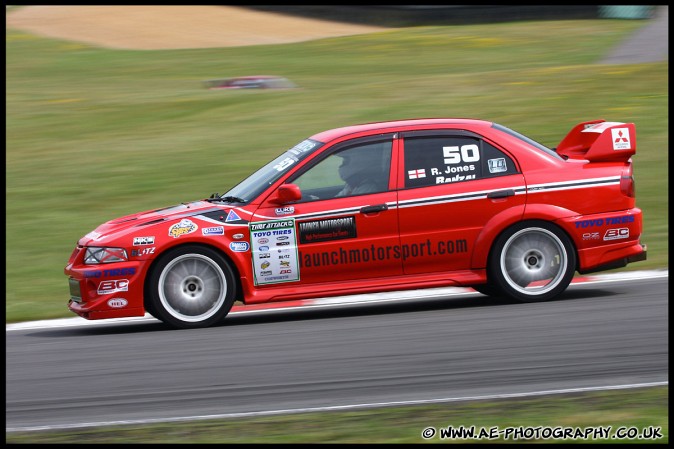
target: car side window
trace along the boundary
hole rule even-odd
[[[328,156],[290,182],[299,186],[303,194],[302,201],[307,201],[343,197],[382,192],[388,190],[388,186],[391,158],[392,141],[388,140],[380,142],[371,142],[346,146]]]
[[[512,159],[507,154],[485,141],[482,141],[482,155],[481,159],[482,169],[482,177],[487,178],[518,173],[519,172],[518,168]]]
[[[412,188],[461,182],[514,173],[518,171],[510,157],[490,144],[474,137],[458,136],[423,136],[406,138],[404,145],[405,179],[405,188]]]

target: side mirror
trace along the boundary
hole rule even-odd
[[[286,204],[298,201],[302,198],[302,194],[300,189],[298,185],[292,184],[282,184],[278,189],[275,196],[271,200],[272,203],[279,204]]]

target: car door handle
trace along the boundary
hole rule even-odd
[[[495,191],[494,191],[487,194],[487,197],[491,199],[500,198],[504,198],[512,196],[516,195],[515,194],[514,190],[510,189],[505,190]]]
[[[360,212],[364,214],[368,214],[380,212],[388,209],[388,206],[385,204],[381,204],[377,205],[367,206],[360,208]]]

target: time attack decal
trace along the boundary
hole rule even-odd
[[[286,282],[299,281],[300,277],[298,261],[297,243],[294,218],[284,220],[278,220],[250,223],[250,233],[252,253],[253,272],[256,285]]]

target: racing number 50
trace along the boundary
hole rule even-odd
[[[476,162],[480,160],[479,147],[475,144],[468,144],[460,147],[456,146],[447,146],[443,147],[444,164],[450,164]]]

